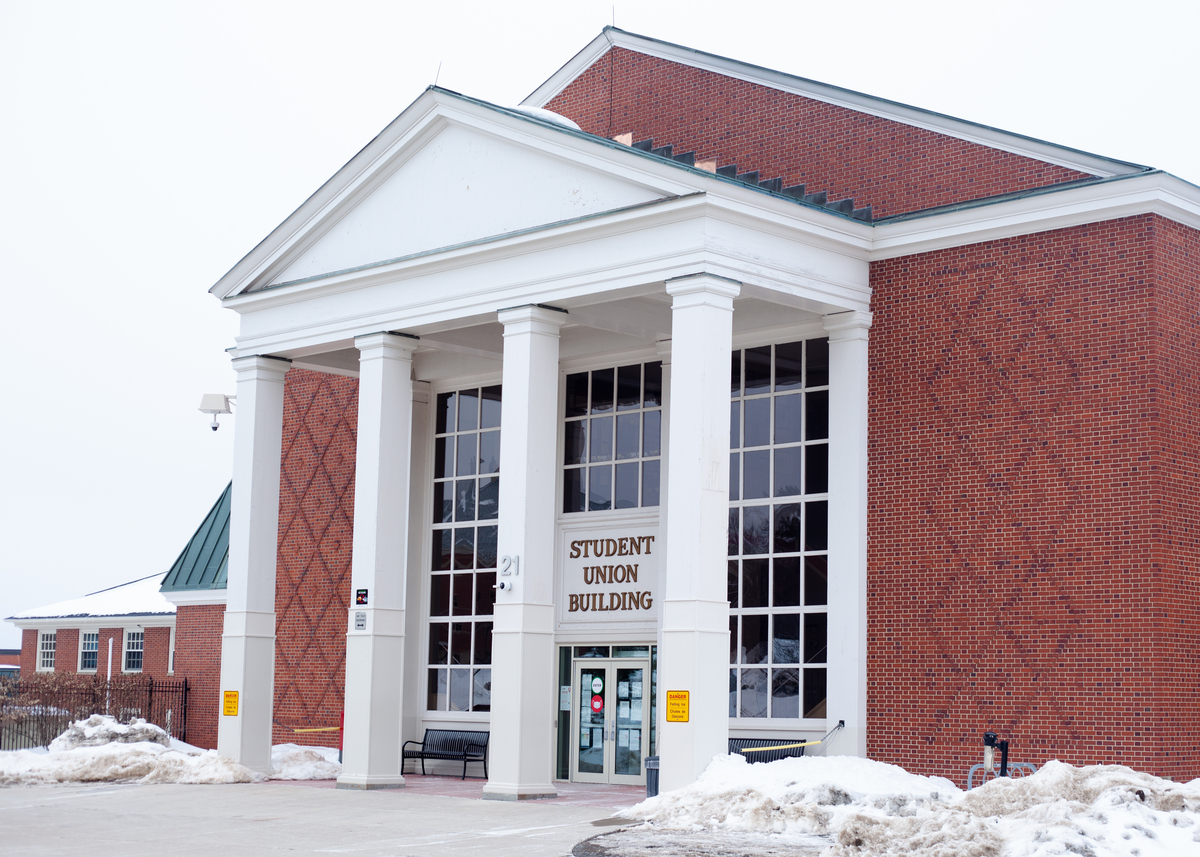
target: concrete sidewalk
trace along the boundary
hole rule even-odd
[[[621,792],[598,798],[607,807],[551,800],[512,803],[423,794],[405,789],[367,792],[303,787],[280,782],[249,785],[77,785],[0,788],[0,850],[8,857],[165,855],[204,855],[345,854],[360,857],[441,857],[445,855],[485,855],[489,857],[563,857],[578,842],[614,827],[610,819],[616,808],[637,802]]]

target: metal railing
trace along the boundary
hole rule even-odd
[[[0,751],[46,746],[75,720],[85,719],[93,714],[108,714],[125,724],[141,718],[162,728],[174,738],[185,741],[188,689],[187,680],[156,680],[148,676],[124,676],[111,679],[63,673],[47,673],[20,679],[0,679]]]

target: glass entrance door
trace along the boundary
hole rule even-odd
[[[649,699],[649,662],[641,660],[585,659],[576,662],[573,685],[575,750],[572,755],[572,779],[581,782],[644,784],[645,778],[643,759],[648,752]]]

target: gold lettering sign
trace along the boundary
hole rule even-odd
[[[614,611],[650,611],[653,605],[652,591],[634,589],[626,591],[608,591],[568,594],[567,613],[602,613]],[[656,536],[648,535],[574,540],[570,542],[570,559],[603,559],[611,557],[651,557]],[[581,566],[582,581],[585,586],[606,587],[617,585],[636,585],[639,581],[640,560]]]
[[[601,558],[613,556],[629,556],[645,554],[651,555],[651,546],[655,540],[655,536],[635,536],[619,538],[575,540],[571,542],[571,549],[570,558]]]

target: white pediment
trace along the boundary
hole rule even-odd
[[[664,193],[462,125],[447,123],[277,274],[269,279],[274,283],[290,282],[616,209],[663,198]]]

